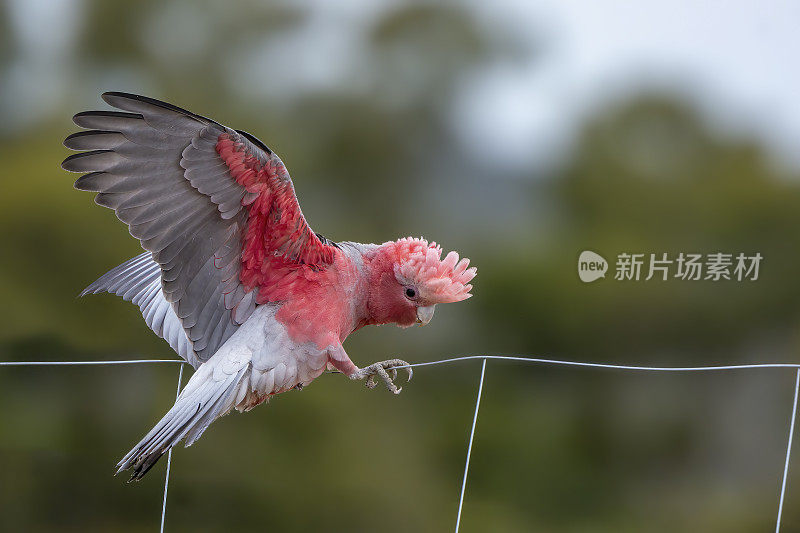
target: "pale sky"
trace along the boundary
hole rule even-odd
[[[529,62],[496,63],[469,77],[446,112],[465,146],[482,145],[512,167],[532,162],[546,166],[555,162],[568,149],[580,120],[603,103],[649,87],[665,89],[690,99],[721,131],[755,133],[782,159],[800,167],[800,2],[786,0],[693,2],[685,1],[560,0],[491,2],[472,0],[470,4],[488,33],[512,34],[532,49],[543,45],[542,53]],[[242,51],[246,68],[229,72],[233,85],[253,87],[254,60],[274,68],[286,55],[279,86],[260,85],[262,90],[289,98],[304,91],[330,90],[359,92],[361,88],[350,74],[361,59],[359,40],[370,19],[392,2],[351,1],[332,7],[329,2],[315,1],[309,24],[279,46],[254,41],[250,57]],[[67,87],[75,89],[69,53],[80,30],[81,0],[12,0],[7,2],[17,53],[0,78],[6,124],[23,125],[57,107]],[[203,24],[213,30],[214,16],[195,9],[190,16],[193,28]],[[110,79],[146,78],[139,84],[147,87],[146,72],[113,72]],[[185,19],[180,3],[164,10],[164,19]],[[320,60],[333,49],[341,60],[335,63]],[[328,24],[330,10],[336,9],[338,24]],[[176,57],[184,52],[176,45]]]
[[[548,157],[569,143],[576,120],[603,102],[649,87],[666,89],[694,101],[714,123],[726,130],[754,132],[782,157],[800,165],[800,3],[788,0],[704,2],[639,0],[635,2],[616,0],[601,1],[556,0],[533,2],[509,2],[504,9],[484,2],[475,4],[500,32],[512,21],[515,30],[524,33],[526,28],[542,28],[548,41],[541,62],[526,69],[515,66],[495,68],[492,76],[476,76],[478,86],[465,90],[465,99],[460,105],[474,113],[458,113],[471,128],[466,128],[468,136],[487,128],[506,133],[493,149],[506,151],[508,158],[516,159]],[[538,146],[537,153],[530,154],[530,145]]]

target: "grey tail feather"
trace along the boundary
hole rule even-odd
[[[202,368],[192,378],[202,378],[203,382],[194,386],[191,379],[171,409],[152,429],[117,465],[116,474],[129,469],[133,470],[129,482],[140,480],[162,456],[184,438],[186,448],[194,443],[214,420],[228,413],[233,406],[238,389],[244,377],[249,374],[249,364],[222,380],[216,381],[212,380],[213,372],[201,374]]]

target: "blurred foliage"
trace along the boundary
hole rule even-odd
[[[62,360],[173,357],[166,344],[149,333],[136,308],[108,294],[79,300],[75,295],[99,274],[139,252],[111,211],[90,206],[90,196],[75,192],[59,164],[67,154],[58,142],[72,130],[69,113],[99,104],[95,94],[108,89],[146,92],[256,134],[279,153],[290,168],[306,214],[315,228],[333,239],[377,242],[423,232],[470,257],[480,270],[472,300],[440,309],[432,325],[423,329],[370,328],[347,341],[348,352],[361,364],[396,355],[416,362],[472,353],[505,353],[657,365],[785,361],[796,359],[800,252],[786,234],[800,223],[800,179],[775,167],[757,142],[712,129],[691,106],[668,94],[642,94],[601,109],[586,122],[567,163],[543,178],[535,168],[513,180],[487,175],[481,150],[465,153],[441,110],[470,70],[495,60],[501,43],[485,34],[471,11],[433,5],[393,7],[366,23],[356,94],[320,90],[301,93],[289,100],[247,100],[256,88],[239,85],[233,72],[257,57],[244,52],[250,43],[278,42],[312,16],[302,8],[204,2],[202,8],[180,1],[168,3],[86,2],[74,66],[86,75],[61,108],[28,128],[2,137],[3,193],[0,197],[0,287],[6,303],[0,324],[1,360]],[[793,380],[779,371],[716,375],[650,375],[499,364],[489,364],[462,524],[462,531],[726,531],[765,531],[773,525]],[[293,531],[443,531],[453,526],[479,367],[476,363],[421,368],[399,399],[328,374],[302,392],[291,392],[244,416],[225,417],[189,451],[178,450],[172,470],[167,521],[169,530],[219,531],[265,528]],[[164,463],[137,486],[111,477],[113,464],[172,403],[177,369],[168,364],[85,368],[4,368],[0,374],[0,401],[6,412],[0,425],[0,522],[7,531],[152,531],[158,522]],[[602,281],[586,286],[575,275],[576,258],[586,248],[612,259],[620,252],[759,252],[765,257],[758,282]],[[785,512],[784,531],[800,531],[800,510],[790,492],[800,480],[795,468]],[[0,61],[11,61],[9,37],[0,36]]]

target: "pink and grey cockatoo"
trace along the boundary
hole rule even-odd
[[[132,480],[140,479],[162,455],[181,440],[191,446],[214,420],[233,410],[246,411],[283,392],[307,385],[330,367],[373,388],[379,376],[393,394],[401,391],[394,383],[399,366],[412,375],[407,362],[395,358],[360,368],[350,360],[342,345],[347,336],[366,325],[394,323],[402,327],[430,322],[436,304],[468,299],[476,269],[452,251],[443,260],[441,247],[422,239],[404,238],[379,245],[331,241],[312,231],[301,212],[289,174],[279,157],[252,135],[163,102],[131,94],[112,92],[103,94],[104,101],[122,111],[92,111],[76,114],[73,122],[87,130],[68,136],[65,146],[82,152],[68,157],[62,165],[65,170],[86,173],[75,182],[76,189],[98,192],[95,203],[113,209],[146,251],[111,270],[85,289],[83,294],[107,291],[138,304],[147,325],[196,370],[167,414],[118,464],[118,472],[133,468]]]

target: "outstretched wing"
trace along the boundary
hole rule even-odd
[[[64,142],[68,148],[85,151],[68,157],[61,166],[68,171],[87,172],[74,183],[77,189],[97,192],[95,203],[113,209],[161,269],[161,291],[181,323],[199,363],[207,360],[250,314],[259,302],[258,284],[276,263],[324,268],[333,261],[335,246],[313,233],[302,214],[288,173],[280,158],[254,137],[166,103],[136,95],[113,92],[103,94],[103,100],[122,111],[92,111],[76,114],[73,122],[88,130],[71,135]]]

